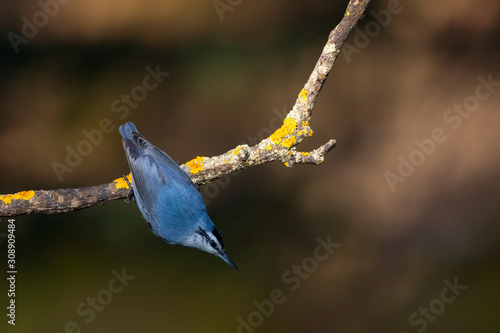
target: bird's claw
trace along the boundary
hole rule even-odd
[[[132,198],[133,199],[135,203],[135,196],[133,190],[132,184],[131,184],[128,179],[125,175],[123,176],[129,188],[129,191],[127,195],[127,198],[124,200],[127,205],[129,205]]]

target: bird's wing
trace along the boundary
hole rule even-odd
[[[188,176],[171,157],[148,141],[146,138],[137,132],[132,132],[132,140],[142,152],[146,156],[150,156],[157,164],[164,176],[173,178],[177,181],[181,181],[192,187],[197,188]]]
[[[161,150],[152,144],[144,137],[136,131],[131,131],[127,138],[123,138],[123,144],[132,174],[134,183],[134,192],[139,208],[155,233],[160,230],[157,221],[160,214],[165,213],[159,211],[163,206],[158,200],[161,191],[170,184],[184,184],[185,188],[189,188],[194,195],[192,205],[197,206],[204,207],[203,199],[198,189],[185,172],[181,169],[177,163]]]
[[[132,140],[125,138],[123,140],[123,144],[129,165],[132,173],[134,185],[134,193],[139,207],[148,222],[154,225],[151,227],[156,227],[156,217],[158,212],[154,208],[156,203],[162,186],[166,186],[166,180],[164,175],[156,160],[148,154],[144,153],[140,154],[137,146]]]

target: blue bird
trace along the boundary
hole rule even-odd
[[[123,138],[122,142],[131,171],[133,179],[133,188],[129,194],[129,198],[134,195],[138,206],[153,233],[170,244],[179,245],[196,248],[219,257],[232,267],[238,269],[225,252],[221,235],[209,217],[207,213],[204,201],[199,190],[180,166],[164,152],[155,146],[139,133],[132,121],[120,126],[119,131]]]

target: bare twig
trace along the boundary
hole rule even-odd
[[[298,152],[295,147],[305,139],[311,136],[313,132],[309,125],[313,107],[321,89],[345,40],[363,14],[370,0],[350,0],[342,20],[330,34],[321,54],[308,80],[299,94],[294,106],[285,119],[282,126],[269,137],[253,146],[241,145],[221,155],[212,157],[198,157],[181,166],[196,184],[203,184],[235,171],[261,164],[274,161],[280,161],[289,167],[298,163],[314,164],[318,165],[323,162],[325,156],[335,145],[335,140],[331,140],[320,147],[310,152]],[[0,216],[12,216],[36,213],[57,213],[68,212],[103,204],[115,199],[126,198],[128,191],[128,187],[123,177],[110,183],[87,188],[28,191],[7,195],[0,195]]]

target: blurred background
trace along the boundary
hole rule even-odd
[[[500,3],[494,1],[450,0],[442,1],[402,1],[396,8],[387,1],[373,1],[356,31],[350,35],[316,103],[311,124],[315,134],[297,148],[309,152],[334,137],[338,143],[321,166],[299,165],[287,169],[282,163],[264,164],[202,186],[210,215],[224,237],[227,252],[241,269],[235,272],[216,257],[191,249],[170,246],[151,233],[135,204],[127,206],[122,200],[69,214],[20,216],[16,218],[17,255],[16,326],[11,326],[2,312],[2,332],[323,332],[499,332],[500,212],[500,130]],[[83,187],[106,183],[129,172],[117,127],[132,120],[144,135],[178,161],[221,154],[241,143],[253,144],[276,130],[308,78],[329,34],[343,16],[348,1],[289,2],[108,0],[72,1],[3,1],[0,12],[0,146],[0,194],[29,190]],[[5,273],[7,218],[0,219],[1,267]],[[0,281],[2,308],[6,311],[8,286],[4,278]],[[150,71],[161,72],[155,80],[143,81]],[[94,133],[92,144],[89,140],[85,133]],[[67,159],[72,150],[80,156]]]

